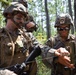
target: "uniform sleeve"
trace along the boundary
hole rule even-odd
[[[43,63],[48,67],[52,67],[53,63],[53,58],[54,60],[55,54],[54,56],[55,49],[53,49],[54,43],[54,39],[55,38],[51,37],[46,41],[45,45],[42,50],[42,58],[46,60],[43,60]]]
[[[53,37],[51,37],[46,41],[45,45],[50,46],[48,47],[53,47],[55,42],[55,38]]]
[[[33,47],[34,46],[41,44],[37,41],[37,40],[32,33],[29,33],[29,35],[32,40]]]
[[[53,59],[55,56],[54,52],[55,54],[55,49],[54,49],[50,47],[45,45],[45,47],[44,45],[41,49],[41,54],[43,63],[49,68],[51,68],[53,64]]]
[[[48,66],[51,67],[52,67],[53,58],[55,57],[54,53],[55,51],[56,50],[46,45],[43,45],[39,43],[36,39],[36,37],[35,39],[33,35],[31,35],[31,36],[33,43],[34,46],[39,45],[39,46],[41,50],[41,54],[43,63],[48,67]]]

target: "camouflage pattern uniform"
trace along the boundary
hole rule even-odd
[[[14,34],[10,33],[9,33],[11,37],[11,40],[10,38],[6,31],[4,30],[6,29],[0,29],[0,58],[1,56],[0,61],[1,59],[0,63],[0,67],[4,68],[5,67],[17,64],[17,63],[21,64],[29,55],[30,52],[32,52],[28,49],[30,48],[31,49],[32,48],[31,44],[29,44],[27,43],[27,39],[23,38],[24,37],[19,31]],[[34,68],[34,65],[36,69],[37,65],[35,66],[36,63],[34,62],[33,68],[30,70],[36,71],[32,69]]]
[[[70,34],[69,34],[67,39],[65,39],[67,40],[63,42],[59,34],[55,35],[57,36],[51,37],[47,40],[46,45],[48,45],[50,47],[54,48],[59,42],[63,43],[64,46],[61,47],[64,47],[69,51],[71,55],[70,54],[71,62],[71,63],[75,64],[76,63],[75,59],[76,49],[76,37],[74,35]],[[55,57],[52,62],[53,65],[51,65],[51,75],[71,75],[71,71],[67,68],[65,68],[65,66],[57,62],[56,63],[57,57]],[[58,26],[61,25],[70,24],[69,23],[71,24],[72,22],[71,23],[69,19],[67,19],[67,21],[65,17],[67,16],[58,16],[56,20],[56,22],[55,27],[57,24]],[[61,24],[59,23],[62,21],[64,22]],[[48,62],[49,64],[51,63],[49,62]],[[65,18],[65,22],[64,21]],[[63,20],[61,20],[61,19],[62,19]]]

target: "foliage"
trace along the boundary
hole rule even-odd
[[[3,7],[7,7],[10,3],[11,2],[13,1],[11,0],[8,1],[4,0],[0,0],[0,2],[1,2]]]
[[[37,75],[50,75],[51,71],[51,70],[44,65],[42,61],[43,60],[45,60],[41,58],[41,57],[40,55],[37,59],[38,68],[38,72]]]
[[[3,25],[6,23],[2,21],[4,21],[4,16],[3,18],[2,13],[0,13],[0,28],[4,26]]]
[[[5,19],[3,15],[4,8],[10,4],[11,0],[8,1],[4,0],[0,0],[0,28],[4,26],[5,24]]]
[[[76,36],[76,31],[75,34]]]
[[[47,31],[46,28],[46,18],[45,9],[44,0],[37,0],[39,1],[33,0],[28,0],[29,7],[28,5],[29,8],[28,9],[31,15],[33,15],[34,18],[39,27],[39,31],[37,32],[40,32],[44,33],[45,31],[45,35],[47,35],[46,32]],[[50,27],[51,31],[49,32],[51,32],[51,36],[54,36],[56,32],[56,29],[54,27],[56,15],[62,13],[67,13],[65,12],[69,13],[68,8],[68,3],[67,5],[68,0],[48,0],[48,4],[47,2],[48,6],[48,8],[50,20]],[[42,30],[43,31],[41,31],[41,30]]]

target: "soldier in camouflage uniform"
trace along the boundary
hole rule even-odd
[[[32,16],[30,15],[29,14],[27,22],[25,24],[25,28],[27,31],[28,32],[32,32],[37,30],[37,25],[34,20]]]
[[[70,59],[67,63],[66,61],[67,65],[69,61],[70,62],[72,66],[73,65],[76,63],[75,59],[76,51],[76,37],[74,35],[70,34],[70,30],[72,25],[73,27],[73,22],[69,14],[60,14],[62,15],[58,15],[55,22],[55,27],[57,28],[57,32],[58,34],[56,36],[52,37],[50,37],[46,43],[46,45],[50,46],[48,47],[53,47],[54,48],[60,41],[62,45],[63,43],[62,47],[66,48],[70,53],[70,56],[66,58],[69,59],[70,57]],[[71,67],[69,68],[62,64],[62,61],[64,64],[65,60],[62,60],[65,58],[60,57],[62,58],[55,57],[53,60],[53,64],[52,68],[51,75],[76,75],[76,74],[72,74],[72,71],[69,69],[73,68],[75,67]]]
[[[53,59],[53,57],[57,56],[61,56],[65,54],[67,54],[68,56],[69,52],[64,48],[60,48],[56,50],[57,49],[51,49],[51,48],[47,46],[43,46],[38,43],[35,38],[28,33],[23,30],[25,29],[23,29],[25,21],[26,21],[27,15],[26,7],[20,3],[16,3],[18,2],[14,3],[9,6],[4,10],[3,14],[6,19],[7,19],[6,26],[4,28],[0,28],[0,68],[3,68],[8,67],[14,65],[18,64],[17,63],[21,64],[29,55],[30,51],[31,53],[30,49],[34,47],[35,45],[39,45],[41,49],[41,54],[44,58],[51,57],[50,59],[50,63]],[[34,68],[35,64],[34,63],[32,67],[32,65],[27,65],[25,68],[25,72],[29,73],[27,74],[30,75],[36,75],[36,73],[35,69]],[[0,70],[0,75],[15,75],[17,74],[13,74],[15,73],[10,71],[6,69],[4,70]],[[64,65],[68,66],[67,64]],[[31,72],[34,71],[35,71],[35,72]],[[24,73],[23,75],[25,75]]]
[[[25,20],[26,22],[27,14],[26,7],[24,6],[20,3],[12,3],[11,5],[4,10],[3,14],[4,16],[7,20],[6,25],[5,27],[0,29],[0,67],[2,68],[17,64],[17,63],[21,64],[28,56],[30,52],[29,48],[32,48],[32,44],[31,41],[27,35],[26,36],[26,37],[23,36],[22,25],[24,25]],[[35,66],[35,64],[34,62],[33,68],[30,66],[26,69],[26,71],[29,71],[29,74],[32,75],[35,75],[36,73],[37,72],[33,72],[34,73],[32,74],[32,70],[33,71],[36,71],[34,70],[36,69],[33,70],[34,66]],[[30,67],[30,70],[29,68]]]

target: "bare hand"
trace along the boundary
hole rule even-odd
[[[58,62],[63,65],[68,67],[69,68],[74,68],[74,65],[69,63],[71,62],[70,57],[66,56],[59,56],[58,58]]]
[[[66,49],[61,47],[62,48],[60,48],[55,51],[55,55],[58,56],[69,56],[70,54]]]
[[[7,69],[3,70],[0,70],[0,75],[18,75],[14,73],[14,72]]]

